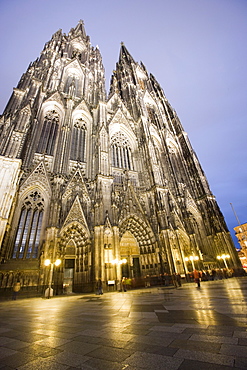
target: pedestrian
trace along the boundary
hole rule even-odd
[[[12,299],[15,300],[17,299],[17,296],[21,288],[21,286],[20,281],[18,281],[14,283],[13,288],[13,294]]]
[[[99,279],[97,283],[97,294],[99,295],[103,295],[103,285],[101,279]]]
[[[126,279],[124,276],[122,279],[122,288],[125,293],[126,291]]]
[[[145,278],[145,287],[150,287],[151,285],[150,281],[150,277],[148,274]]]
[[[172,282],[175,288],[177,288],[178,284],[177,286],[177,282],[176,273],[173,273],[172,276]]]
[[[195,269],[194,269],[193,273],[194,277],[194,280],[197,285],[198,288],[200,288],[200,281],[201,275],[200,271],[199,271]]]
[[[125,281],[126,285],[126,289],[129,290],[132,288],[132,279],[131,278],[127,278]]]
[[[181,276],[178,272],[176,275],[176,280],[178,284],[179,287],[183,286],[182,285],[181,280]]]
[[[168,274],[166,273],[165,272],[164,277],[165,286],[169,286],[169,281],[170,279]]]

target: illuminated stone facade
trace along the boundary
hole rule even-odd
[[[100,277],[105,284],[108,280],[119,281],[123,275],[139,279],[144,276],[178,272],[184,274],[192,269],[191,261],[186,258],[192,256],[200,258],[195,263],[198,268],[209,268],[218,266],[217,254],[230,254],[229,267],[239,267],[240,263],[227,227],[198,160],[180,121],[154,76],[148,73],[144,65],[136,63],[122,43],[119,60],[113,73],[108,97],[106,96],[104,70],[99,49],[92,46],[81,21],[77,26],[66,35],[59,30],[45,46],[39,58],[28,67],[14,91],[1,118],[1,138],[0,142],[1,168],[7,163],[10,172],[4,174],[4,183],[1,188],[1,201],[7,209],[1,216],[1,287],[12,285],[14,279],[20,278],[22,285],[41,289],[48,284],[49,268],[44,266],[44,260],[60,258],[62,262],[59,267],[54,267],[53,279],[59,293],[65,285],[69,291],[82,291],[91,290],[94,282]],[[111,263],[124,259],[128,262],[123,264]]]
[[[239,243],[241,248],[241,255],[240,257],[241,261],[245,268],[247,268],[247,223],[245,223],[235,227],[234,230]]]

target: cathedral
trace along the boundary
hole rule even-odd
[[[22,287],[42,293],[49,283],[58,295],[64,292],[89,292],[93,290],[95,282],[101,279],[104,287],[111,286],[114,290],[123,277],[131,278],[141,285],[144,277],[178,273],[184,276],[194,269],[237,268],[241,265],[228,229],[196,155],[176,113],[168,101],[163,90],[153,75],[149,74],[144,64],[135,61],[123,43],[120,48],[119,59],[112,74],[109,91],[106,95],[104,68],[99,48],[92,46],[81,20],[67,35],[58,30],[45,45],[39,57],[29,65],[12,94],[0,120],[0,288],[5,289],[13,286],[14,282],[19,281]]]

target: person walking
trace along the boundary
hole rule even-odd
[[[178,273],[176,273],[176,280],[179,287],[183,286],[182,285],[181,279],[181,275]]]
[[[13,293],[12,300],[16,300],[17,298],[17,296],[21,288],[21,286],[20,281],[18,281],[14,283],[13,288]]]
[[[99,279],[97,283],[98,295],[103,295],[103,285],[101,279]]]
[[[123,277],[122,280],[122,288],[125,293],[126,291],[126,282],[127,278]]]
[[[200,271],[199,271],[195,269],[194,269],[193,273],[194,277],[194,280],[197,285],[197,288],[200,288],[200,281],[201,275]]]

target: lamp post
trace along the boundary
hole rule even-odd
[[[59,266],[61,264],[61,260],[59,259],[52,263],[50,259],[46,259],[44,262],[45,267],[46,266],[50,266],[50,271],[48,283],[48,287],[45,292],[45,297],[48,298],[52,297],[53,295],[53,290],[51,286],[52,285],[52,281],[53,275],[54,265],[57,266]]]
[[[185,257],[185,260],[186,262],[191,261],[193,270],[195,270],[195,266],[194,261],[198,261],[199,259],[199,257],[197,256],[188,256],[190,257]]]
[[[218,260],[223,259],[224,263],[226,268],[228,269],[228,266],[226,260],[227,259],[231,258],[230,257],[230,255],[228,255],[222,254],[221,256],[217,256],[217,258]]]
[[[121,273],[120,266],[123,264],[127,263],[127,259],[125,258],[120,260],[116,259],[112,260],[111,263],[112,264],[116,266],[117,272],[117,279],[119,282],[119,286],[121,283],[120,284],[121,280],[121,275],[122,277]],[[120,286],[119,287],[120,289]]]

